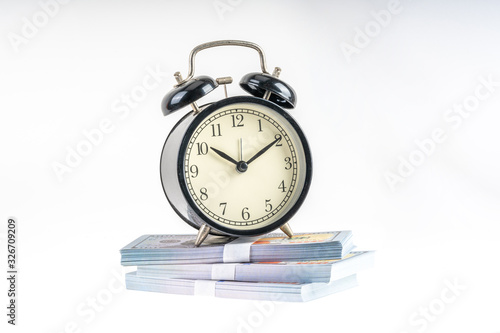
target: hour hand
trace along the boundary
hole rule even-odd
[[[214,151],[217,154],[228,161],[236,165],[238,164],[238,162],[225,153],[215,148],[211,147],[209,148]]]

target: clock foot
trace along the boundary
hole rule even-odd
[[[293,232],[291,228],[288,223],[286,223],[279,228],[290,238],[293,236]]]
[[[195,247],[197,247],[205,240],[208,235],[210,231],[210,227],[209,227],[205,224],[203,224],[199,230],[195,242]]]

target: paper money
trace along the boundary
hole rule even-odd
[[[209,236],[200,247],[194,247],[195,235],[145,235],[140,237],[121,249],[121,264],[127,266],[157,265],[166,264],[201,264],[231,262],[258,262],[320,260],[339,259],[349,253],[353,248],[351,231],[333,231],[333,232],[299,233],[290,238],[278,233],[270,234],[258,237],[240,238],[236,239],[219,236]]]
[[[211,296],[229,298],[278,301],[291,302],[304,302],[322,297],[351,288],[357,285],[356,276],[352,275],[326,283],[275,283],[253,282],[202,280],[170,279],[148,278],[138,276],[136,272],[126,273],[126,283],[127,289],[143,291],[157,292],[173,294]]]
[[[316,260],[306,261],[285,262],[239,263],[199,264],[169,265],[152,265],[138,266],[137,271],[137,276],[146,278],[179,279],[208,280],[231,280],[255,282],[276,282],[299,283],[328,282],[355,274],[362,270],[372,267],[373,265],[374,252],[370,251],[356,251],[348,254],[341,259]]]

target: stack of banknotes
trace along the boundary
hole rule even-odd
[[[306,301],[318,298],[356,286],[356,273],[373,265],[373,251],[353,251],[352,235],[351,231],[336,231],[331,232],[295,234],[291,239],[282,234],[270,234],[258,237],[232,238],[217,236],[209,236],[200,247],[194,247],[195,235],[144,235],[124,247],[121,251],[121,263],[125,266],[137,266],[137,271],[126,274],[126,284],[128,289],[145,291],[192,295],[207,295],[219,297],[281,301]]]

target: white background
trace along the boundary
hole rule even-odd
[[[132,332],[136,331],[281,332],[287,331],[392,332],[500,332],[499,244],[500,200],[500,134],[499,130],[500,85],[487,90],[480,78],[500,82],[500,6],[495,1],[402,1],[393,7],[386,1],[122,1],[73,1],[53,7],[49,18],[40,1],[2,2],[0,14],[0,169],[1,267],[5,273],[7,217],[16,216],[19,224],[19,290],[18,327],[6,324],[6,279],[1,278],[1,327],[11,332]],[[301,125],[313,149],[314,175],[310,195],[291,225],[296,232],[352,229],[359,249],[377,249],[376,268],[360,275],[360,287],[305,304],[265,303],[246,301],[122,291],[119,249],[138,236],[149,233],[191,233],[195,231],[178,218],[163,195],[159,175],[160,152],[166,136],[184,112],[164,118],[159,107],[161,99],[174,85],[173,73],[179,70],[186,76],[188,53],[197,44],[218,39],[240,39],[253,41],[264,47],[270,67],[281,66],[281,78],[294,87],[298,95],[298,106],[291,113]],[[234,77],[229,94],[243,94],[237,83],[243,74],[259,70],[258,58],[253,50],[226,48],[199,53],[196,74]],[[57,177],[54,163],[65,163],[69,151],[86,141],[85,132],[95,130],[104,119],[112,128],[72,170]],[[161,71],[157,84],[132,108],[115,113],[123,96],[139,90],[150,69]],[[472,110],[461,122],[445,117],[452,107],[467,102]],[[441,129],[445,141],[428,146],[426,156],[414,141],[428,140],[436,128]],[[411,157],[419,165],[410,170],[400,164]],[[221,99],[223,90],[215,90],[205,101]],[[391,187],[386,176],[402,177]],[[460,284],[460,290],[449,290],[449,284]],[[484,95],[480,101],[475,95],[477,88]],[[25,27],[35,22],[36,31]]]

